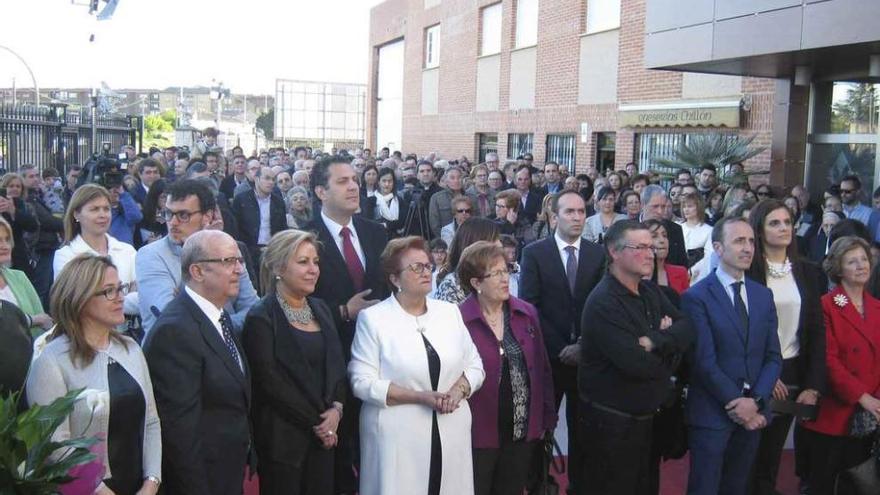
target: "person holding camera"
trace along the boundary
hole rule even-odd
[[[134,233],[137,226],[143,219],[141,208],[130,193],[126,190],[122,184],[115,181],[109,181],[109,183],[102,184],[110,193],[110,199],[112,219],[109,232],[111,236],[124,243],[134,245]]]
[[[35,165],[28,164],[19,168],[24,189],[23,198],[28,207],[37,219],[38,227],[37,231],[24,237],[29,250],[30,262],[34,268],[32,281],[39,295],[44,307],[48,307],[49,301],[49,294],[53,281],[52,270],[54,254],[62,242],[60,237],[63,233],[64,229],[62,220],[54,215],[44,201],[41,188],[42,181]]]

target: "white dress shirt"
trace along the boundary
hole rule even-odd
[[[184,289],[206,316],[218,333],[222,342],[226,342],[222,327],[221,320],[223,308],[219,308],[209,301],[187,286],[185,284]],[[238,361],[239,366],[243,369],[241,361],[239,356]]]
[[[337,223],[326,215],[322,209],[321,216],[327,228],[335,242],[340,253],[344,258],[343,240],[340,234],[343,227],[347,227],[351,233],[350,235],[353,246],[363,266],[366,270],[365,256],[361,247],[356,229],[354,228],[352,220],[350,218],[346,226],[344,226]]]
[[[743,282],[740,293],[745,305],[746,310],[748,313],[748,301],[747,292],[744,275],[737,279],[728,274],[720,264],[715,271],[716,275],[734,307],[735,307],[734,294],[731,284],[738,282]]]
[[[579,262],[579,257],[580,237],[574,243],[570,244],[561,239],[557,231],[554,236],[562,263],[563,269],[567,266],[568,255],[568,251],[565,250],[569,246],[573,246],[575,250],[575,257]]]

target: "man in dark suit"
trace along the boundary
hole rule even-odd
[[[250,432],[248,417],[251,398],[250,371],[241,345],[232,330],[232,322],[223,305],[238,296],[239,279],[244,268],[241,255],[234,239],[221,231],[205,230],[191,235],[184,245],[181,255],[181,267],[184,289],[163,311],[145,340],[144,351],[150,370],[158,412],[163,428],[163,490],[167,495],[241,495],[244,473],[249,456]]]
[[[227,176],[221,181],[219,189],[229,200],[233,199],[235,190],[238,186],[248,181],[246,174],[247,170],[247,158],[243,155],[237,155],[232,159],[233,173]]]
[[[563,186],[559,169],[559,165],[555,162],[551,161],[545,164],[543,169],[545,181],[545,185],[540,188],[540,194],[542,198],[547,194],[560,192],[563,188]]]
[[[279,193],[275,193],[274,174],[270,168],[262,167],[257,173],[254,188],[241,193],[233,198],[232,207],[239,233],[238,239],[246,244],[254,260],[254,264],[258,267],[262,250],[274,234],[287,228],[285,204]]]
[[[140,180],[130,192],[132,196],[138,204],[143,205],[146,199],[150,187],[161,177],[160,172],[160,166],[159,162],[152,158],[147,158],[140,161],[138,165],[138,173]]]
[[[666,262],[673,265],[688,266],[686,247],[681,226],[667,218],[667,211],[668,205],[666,192],[659,185],[649,185],[642,190],[641,197],[643,208],[641,217],[641,221],[656,219],[662,221],[667,231],[669,246],[669,253]]]
[[[744,272],[750,267],[754,251],[754,233],[748,222],[740,218],[729,218],[718,222],[712,230],[713,246],[720,259],[718,269],[682,295],[682,309],[692,320],[697,333],[686,411],[689,425],[690,469],[688,493],[692,495],[745,495],[760,439],[760,429],[766,427],[771,417],[769,402],[783,365],[777,329],[777,315],[772,292],[766,287],[745,277]]]
[[[567,190],[554,197],[550,209],[557,219],[557,229],[554,235],[527,246],[522,255],[519,295],[538,309],[545,342],[552,369],[557,410],[564,395],[566,399],[566,417],[569,439],[568,451],[571,466],[580,466],[584,443],[590,440],[577,441],[577,408],[578,404],[577,365],[580,357],[581,313],[586,299],[602,276],[605,255],[601,247],[581,238],[586,218],[585,204],[578,192]],[[580,481],[580,470],[571,471],[569,493],[577,493]]]
[[[543,197],[540,189],[536,189],[532,188],[531,175],[531,168],[526,165],[522,165],[517,170],[515,177],[515,182],[516,188],[522,197],[519,213],[529,224],[534,223],[538,215],[541,211]]]
[[[354,169],[344,157],[329,156],[316,163],[311,173],[311,187],[322,204],[321,211],[306,228],[316,234],[322,246],[320,253],[321,274],[313,295],[327,303],[336,321],[346,361],[350,360],[350,350],[354,335],[354,324],[360,311],[375,304],[389,294],[380,265],[379,258],[387,243],[387,233],[380,224],[354,215],[359,207],[359,187]],[[337,493],[357,492],[357,484],[352,472],[357,446],[358,405],[352,402],[343,418],[340,428],[336,462]]]

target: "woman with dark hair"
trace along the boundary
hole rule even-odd
[[[679,297],[689,286],[689,275],[686,267],[670,264],[666,262],[669,252],[668,234],[664,222],[655,218],[644,222],[643,223],[651,233],[654,251],[654,269],[651,281],[662,287],[667,287],[674,292],[674,297],[669,298],[677,307]]]
[[[0,196],[0,214],[11,226],[14,245],[11,256],[11,267],[25,273],[29,278],[33,278],[33,267],[30,262],[30,255],[28,251],[28,245],[25,239],[26,235],[38,232],[40,226],[36,216],[24,200],[24,188],[21,176],[15,173],[8,173],[0,177],[0,188],[3,192]]]
[[[750,211],[749,220],[755,235],[755,250],[751,267],[747,273],[750,278],[768,287],[773,292],[778,322],[778,331],[784,367],[772,393],[774,401],[785,401],[814,406],[825,389],[825,332],[820,311],[820,300],[826,284],[819,268],[798,256],[794,227],[794,214],[781,200],[768,199],[760,202]],[[761,439],[752,476],[752,494],[774,494],[782,449],[794,416],[774,410],[773,422],[761,432]],[[796,454],[803,459],[810,449],[809,437],[803,433],[799,423],[796,429]]]
[[[164,216],[165,190],[168,182],[164,179],[158,179],[152,184],[143,204],[143,219],[140,225],[141,233],[141,237],[143,244],[147,244],[167,235],[168,229]]]
[[[372,220],[375,218],[376,201],[376,194],[378,190],[378,168],[373,164],[365,166],[360,177],[360,205],[361,207],[360,216]]]
[[[616,193],[611,185],[599,189],[596,195],[597,213],[587,218],[582,236],[589,241],[598,244],[602,244],[605,233],[608,229],[612,225],[618,221],[627,219],[626,215],[615,212]]]
[[[640,194],[632,190],[627,190],[621,195],[620,204],[623,212],[630,220],[638,220],[642,208]]]
[[[765,184],[761,184],[755,188],[755,194],[758,201],[766,199],[774,199],[774,194],[772,189],[769,184],[763,183]]]
[[[374,195],[375,205],[375,220],[385,226],[389,239],[400,237],[405,224],[408,208],[404,208],[404,202],[398,194],[397,179],[394,170],[388,167],[382,167],[378,172],[378,187]]]
[[[484,218],[477,217],[466,220],[458,229],[449,248],[445,266],[440,269],[437,278],[437,288],[433,298],[459,305],[465,299],[466,295],[458,279],[456,273],[462,253],[466,247],[478,241],[488,241],[500,244],[500,238],[501,232],[497,223]]]

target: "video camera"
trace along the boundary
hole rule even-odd
[[[123,178],[127,169],[128,162],[127,157],[124,161],[111,157],[111,143],[105,141],[102,145],[102,152],[92,155],[89,159],[83,166],[83,170],[77,182],[77,187],[89,183],[94,183],[100,185],[109,190],[123,184]]]

